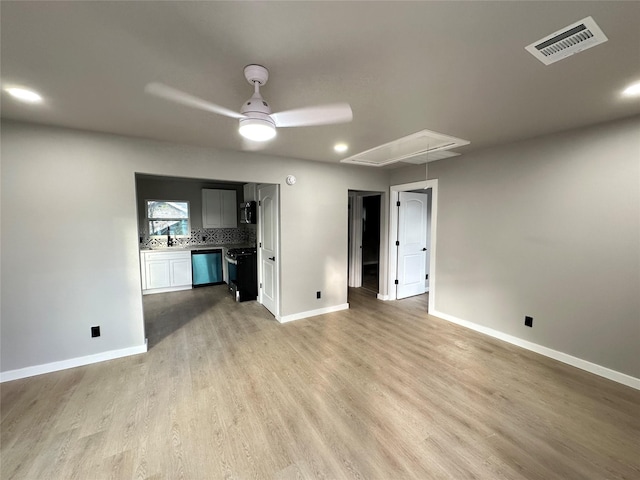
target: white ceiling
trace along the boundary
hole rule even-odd
[[[623,99],[619,93],[629,84],[640,80],[640,2],[181,2],[0,2],[1,26],[1,84],[21,84],[38,90],[46,100],[41,106],[22,105],[3,93],[1,109],[4,118],[228,149],[242,149],[236,120],[180,106],[143,94],[144,85],[153,81],[165,83],[237,111],[253,91],[242,75],[244,65],[261,63],[270,69],[270,80],[261,91],[275,111],[331,102],[350,102],[355,117],[352,123],[343,125],[282,129],[263,153],[330,162],[425,129],[469,140],[471,144],[457,150],[463,154],[479,148],[567,129],[640,114],[640,99]],[[587,16],[592,16],[610,41],[547,67],[524,50],[527,45]],[[338,155],[331,148],[338,141],[348,142],[350,150]]]

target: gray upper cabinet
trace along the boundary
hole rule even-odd
[[[202,204],[203,228],[237,228],[237,211],[238,207],[235,190],[202,189]]]

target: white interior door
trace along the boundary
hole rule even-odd
[[[427,195],[419,193],[399,192],[398,223],[398,235],[397,294],[398,299],[425,293],[427,241]]]
[[[259,210],[258,215],[258,237],[259,291],[258,301],[263,305],[278,319],[279,313],[279,202],[277,185],[258,185]]]

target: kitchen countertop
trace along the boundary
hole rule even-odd
[[[167,247],[141,248],[140,249],[141,252],[157,252],[190,251],[194,251],[216,249],[244,248],[254,248],[257,246],[253,244],[245,244],[232,244],[200,245],[178,246]]]

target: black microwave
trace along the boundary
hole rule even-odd
[[[246,202],[240,203],[240,223],[247,224],[256,224],[256,201]]]

